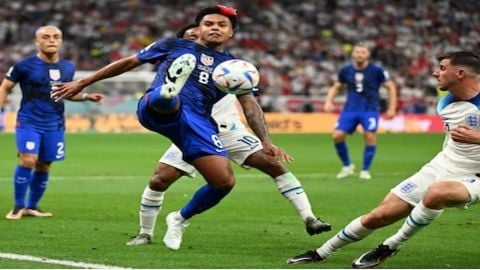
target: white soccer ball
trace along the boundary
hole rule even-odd
[[[259,80],[259,73],[256,67],[252,64],[246,61],[238,59],[232,59],[221,63],[214,69],[213,74],[213,80],[217,88],[222,91],[229,94],[244,94],[250,92],[254,88],[258,86]]]

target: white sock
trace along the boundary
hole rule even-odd
[[[274,179],[278,189],[284,197],[288,199],[295,208],[301,217],[304,222],[307,218],[311,217],[315,218],[315,217],[312,211],[311,205],[307,196],[303,189],[302,185],[298,180],[290,171],[284,174],[279,176]]]
[[[151,189],[147,186],[144,191],[142,195],[141,204],[139,213],[140,221],[140,234],[144,233],[153,236],[155,226],[157,217],[161,208],[164,197],[164,192],[155,191]]]
[[[359,241],[371,234],[375,230],[366,229],[361,223],[361,216],[352,221],[339,232],[322,245],[320,248],[316,249],[317,253],[324,259],[340,248],[352,243]]]
[[[440,210],[432,209],[425,207],[422,201],[415,206],[409,215],[400,229],[391,237],[384,241],[383,245],[388,245],[392,249],[397,249],[405,242],[419,231],[439,217],[443,213],[443,209]]]

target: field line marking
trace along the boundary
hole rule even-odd
[[[77,262],[65,260],[51,259],[43,257],[36,257],[34,256],[17,254],[0,252],[0,258],[15,260],[24,261],[38,262],[48,264],[52,264],[59,265],[89,269],[132,269],[130,268],[126,268],[108,265],[91,263]]]
[[[70,179],[81,180],[104,180],[127,179],[145,179],[147,182],[151,177],[151,175],[96,175],[88,176],[90,175],[80,176],[56,176],[52,175],[50,179],[57,180],[66,180]],[[334,179],[336,173],[293,173],[300,179],[304,178],[321,177],[331,177]],[[244,173],[240,174],[236,173],[238,174],[234,174],[236,178],[245,179],[270,178],[267,174],[258,173],[254,173],[250,174]],[[375,173],[375,176],[392,176],[392,177],[405,175],[405,173],[399,173],[392,172],[388,173]],[[0,181],[6,181],[4,180],[12,181],[12,177],[0,177]]]

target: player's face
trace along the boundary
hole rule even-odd
[[[228,17],[218,14],[210,14],[203,17],[197,29],[197,34],[201,42],[207,45],[209,44],[218,45],[225,43],[229,38],[233,36],[233,32],[231,23]]]
[[[437,79],[438,84],[438,88],[443,91],[447,91],[448,90],[456,83],[457,79],[457,75],[458,69],[450,64],[450,59],[443,59],[439,64],[438,68],[433,72],[433,76]]]
[[[49,27],[41,29],[36,33],[35,45],[36,44],[40,52],[46,54],[53,54],[58,53],[61,47],[63,41],[62,39],[62,35],[61,31],[56,28],[52,28]]]
[[[355,46],[352,52],[352,57],[354,61],[358,63],[362,63],[368,60],[370,56],[370,54],[368,48],[361,46]]]
[[[184,39],[189,40],[195,40],[199,37],[198,36],[196,32],[196,28],[191,28],[187,30],[186,30],[183,36]]]

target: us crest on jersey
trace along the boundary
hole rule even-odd
[[[470,113],[465,115],[465,120],[466,124],[470,126],[471,127],[478,129],[480,128],[480,114],[476,114]]]
[[[201,56],[200,60],[202,64],[204,64],[206,66],[211,66],[214,62],[214,58],[211,56],[206,55],[202,53]]]
[[[50,69],[49,71],[49,75],[50,79],[55,80],[53,81],[58,81],[61,77],[61,75],[60,70],[56,69]]]

